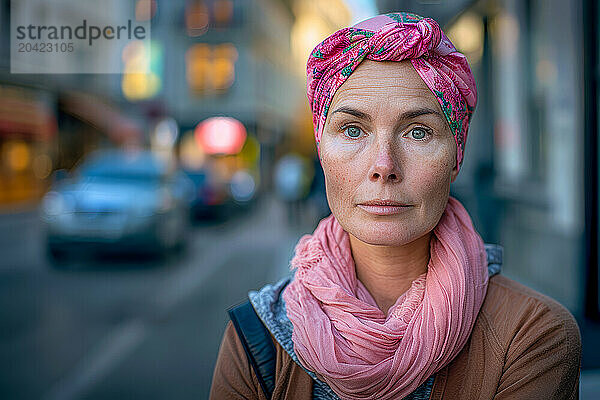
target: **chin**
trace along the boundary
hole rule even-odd
[[[345,230],[352,235],[363,242],[371,245],[388,246],[401,246],[411,242],[422,236],[425,232],[418,232],[413,228],[416,226],[408,221],[395,221],[391,219],[383,219],[366,221],[361,219],[360,221],[349,221],[348,229],[342,224]]]

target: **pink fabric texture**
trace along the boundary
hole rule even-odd
[[[457,165],[459,169],[462,163],[469,122],[477,104],[477,93],[474,79],[466,57],[455,49],[435,20],[408,13],[391,13],[374,17],[350,27],[339,30],[317,45],[309,57],[307,64],[307,92],[312,111],[314,132],[318,150],[330,106],[336,91],[364,59],[379,61],[393,61],[410,60],[415,69],[435,96],[449,124],[457,146]]]
[[[322,220],[312,235],[304,235],[298,243],[291,264],[296,271],[295,278],[286,288],[283,295],[288,316],[293,326],[294,349],[302,365],[328,384],[343,399],[398,399],[407,396],[432,375],[453,360],[467,342],[486,293],[488,278],[485,248],[482,240],[473,227],[470,217],[458,200],[450,197],[446,208],[433,233],[430,245],[430,259],[427,272],[414,281],[410,289],[402,295],[390,309],[387,317],[377,306],[372,296],[357,278],[348,235],[332,214]]]

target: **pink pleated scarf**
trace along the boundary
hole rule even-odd
[[[446,208],[432,235],[428,271],[413,282],[411,288],[399,298],[386,315],[377,306],[372,296],[357,278],[348,235],[333,215],[323,219],[312,235],[305,235],[299,240],[291,264],[296,271],[295,278],[284,291],[287,314],[292,324],[294,349],[302,365],[328,384],[341,399],[399,399],[408,395],[435,373],[452,361],[467,342],[486,293],[488,280],[486,254],[483,241],[475,230],[467,212],[457,199],[450,197]]]

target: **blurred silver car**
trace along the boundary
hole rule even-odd
[[[191,181],[180,171],[171,172],[168,166],[148,151],[105,150],[94,153],[69,177],[58,182],[45,196],[42,203],[42,217],[47,228],[47,247],[49,255],[54,259],[59,259],[71,252],[78,251],[105,253],[138,251],[165,252],[184,244],[189,218],[189,203],[193,188]]]

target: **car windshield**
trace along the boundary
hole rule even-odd
[[[138,153],[112,152],[94,155],[82,165],[80,171],[83,178],[97,178],[115,180],[154,181],[160,181],[166,173],[165,165],[152,154],[143,152]]]

